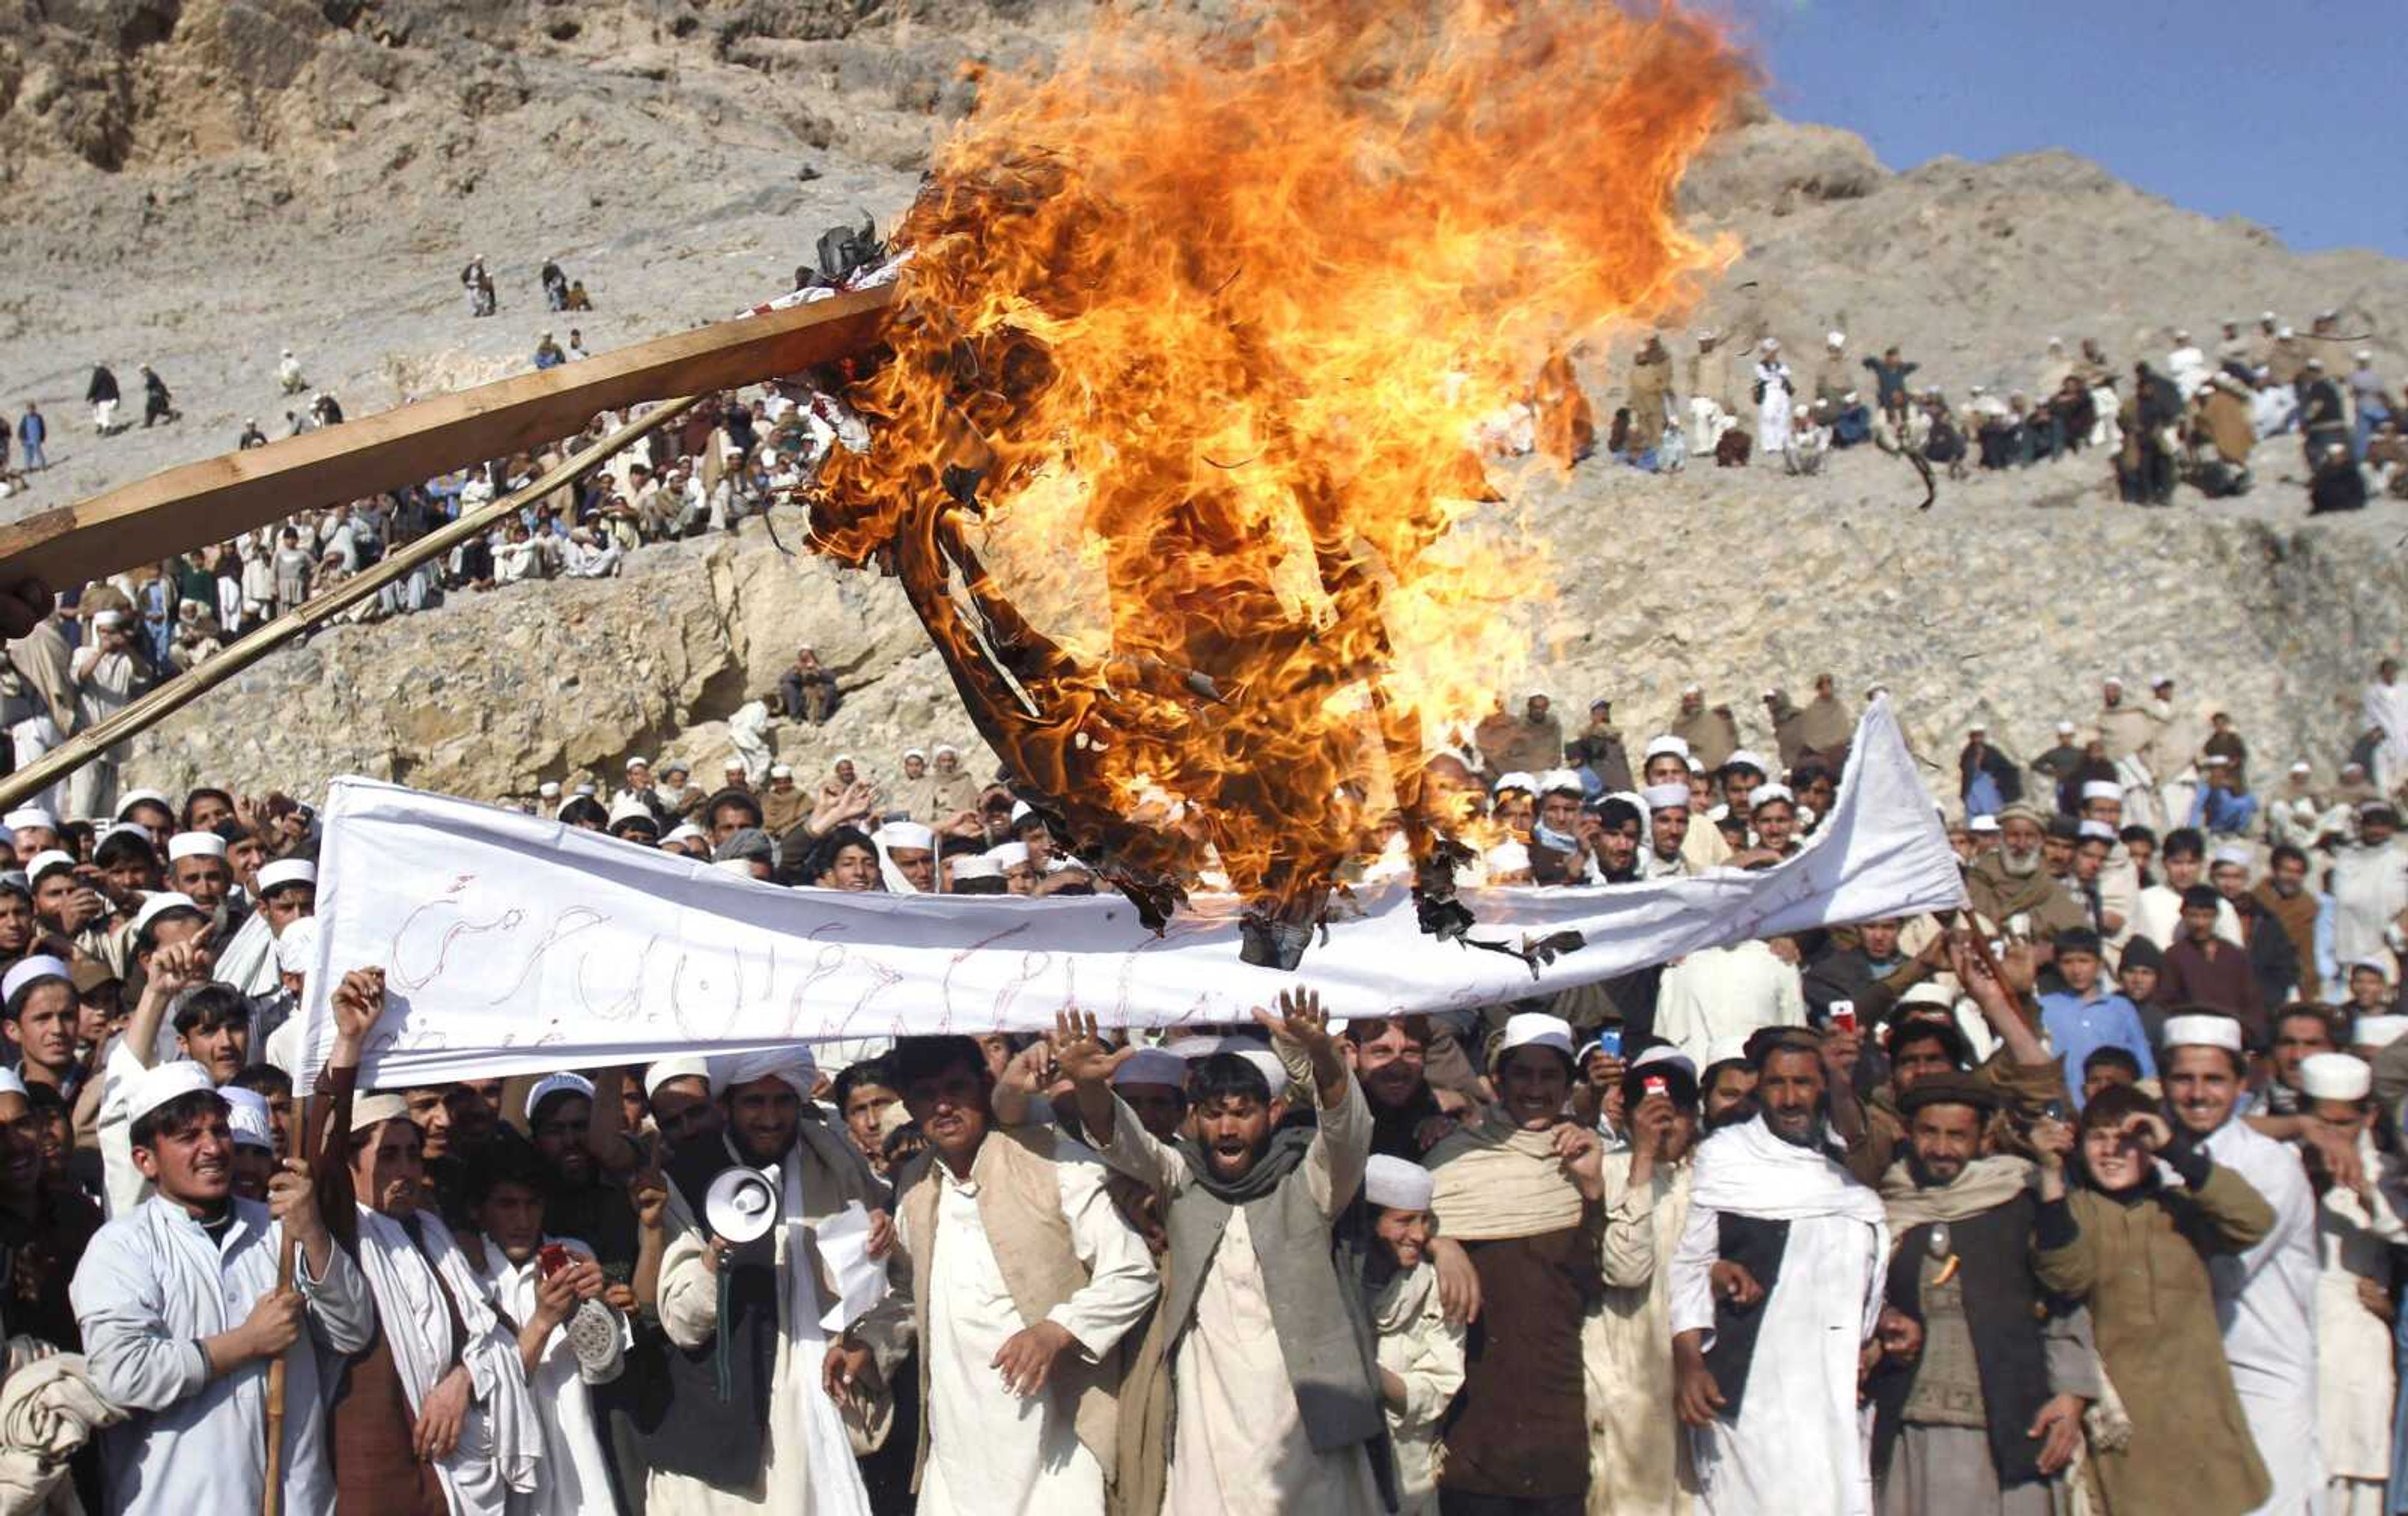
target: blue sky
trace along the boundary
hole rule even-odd
[[[1709,9],[1731,18],[1770,75],[1770,102],[1784,116],[1841,125],[1863,135],[1885,166],[1901,170],[1946,152],[1980,160],[2054,145],[2095,160],[2134,185],[2210,215],[2238,214],[2266,225],[2297,250],[2364,245],[2408,257],[2408,98],[2398,87],[2408,72],[2408,5],[2400,0],[2021,0],[2000,6],[1963,0],[1705,0]]]

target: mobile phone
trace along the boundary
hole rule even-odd
[[[543,1245],[538,1251],[539,1277],[547,1279],[568,1267],[571,1263],[571,1257],[565,1246],[556,1243]]]
[[[1642,1086],[1643,1097],[1667,1096],[1669,1092],[1668,1081],[1660,1076],[1652,1076],[1644,1078]]]
[[[1619,1060],[1623,1055],[1623,1033],[1619,1026],[1601,1029],[1595,1039],[1599,1050],[1607,1057]]]
[[[1853,1001],[1844,999],[1832,1002],[1829,1007],[1829,1019],[1832,1026],[1840,1030],[1852,1032],[1857,1029],[1856,1010]]]
[[[2018,940],[2029,940],[2031,932],[2031,920],[2028,913],[2017,913],[2010,917],[2006,925],[2008,935]]]

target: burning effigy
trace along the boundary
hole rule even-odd
[[[1499,498],[1467,442],[1484,417],[1529,397],[1529,378],[1571,340],[1679,306],[1727,256],[1681,228],[1672,199],[1685,166],[1752,79],[1749,66],[1709,23],[1671,8],[1642,15],[1559,0],[1412,6],[1302,0],[1248,6],[1206,30],[1154,17],[1112,19],[1042,78],[988,79],[982,108],[941,148],[927,185],[891,239],[907,267],[878,352],[851,368],[843,399],[869,426],[869,446],[832,452],[807,495],[816,552],[898,576],[985,739],[1080,853],[1158,925],[1194,880],[1211,877],[1249,901],[1261,952],[1290,966],[1343,874],[1400,822],[1420,867],[1426,928],[1458,922],[1445,810],[1423,781],[1439,722],[1485,706],[1527,644],[1511,613],[1546,582],[1542,545],[1479,527]]]

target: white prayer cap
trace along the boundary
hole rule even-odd
[[[638,799],[633,795],[622,795],[611,806],[608,814],[607,825],[614,829],[623,821],[639,817],[656,822],[652,811]]]
[[[741,773],[745,768],[744,760],[739,757],[732,757],[723,764],[723,773]]]
[[[657,767],[664,773],[686,773],[690,772],[688,764],[682,759],[671,758],[663,760]]]
[[[2346,1053],[2315,1053],[2302,1060],[2298,1070],[2301,1093],[2312,1099],[2354,1102],[2364,1098],[2372,1089],[2372,1069],[2365,1061]]]
[[[2374,972],[2387,983],[2392,979],[2391,963],[2383,956],[2367,956],[2354,960],[2347,965],[2347,972],[2354,972],[2358,969],[2366,969]]]
[[[1985,735],[1988,729],[1985,725],[1978,724],[1971,724],[1966,728],[1968,738]]]
[[[2313,766],[2308,760],[2300,760],[2294,762],[2290,767],[2289,772],[2296,775],[2307,775],[2313,773]]]
[[[1954,1009],[1957,997],[1944,987],[1926,980],[1910,988],[1900,994],[1897,1003],[1900,1005],[1930,1005],[1944,1009]]]
[[[1538,778],[1538,793],[1552,794],[1568,791],[1576,794],[1584,794],[1585,787],[1577,773],[1568,769],[1553,769],[1545,772]]]
[[[110,838],[121,834],[135,837],[148,844],[150,838],[150,830],[141,825],[128,821],[117,821],[110,824],[99,831],[95,839],[95,844],[106,842]]]
[[[127,812],[136,805],[148,802],[156,804],[173,814],[174,806],[165,794],[155,789],[138,787],[122,797],[113,814],[113,819],[123,820]]]
[[[674,828],[662,838],[664,846],[688,841],[707,839],[707,834],[696,825],[687,821]]]
[[[196,856],[205,856],[223,859],[228,851],[225,840],[212,831],[188,831],[173,834],[168,843],[168,858],[172,861]]]
[[[648,1100],[653,1097],[661,1086],[671,1080],[681,1078],[700,1078],[708,1084],[710,1077],[710,1059],[700,1056],[683,1056],[660,1060],[647,1066],[642,1076],[642,1088]]]
[[[856,761],[852,755],[840,753],[835,756],[831,761],[832,768],[852,764],[855,764]]]
[[[1760,346],[1761,350],[1768,353],[1778,351],[1781,345],[1777,338],[1768,337],[1762,339]]]
[[[540,799],[549,801],[558,799],[562,792],[561,787],[556,781],[544,781],[539,785],[538,793]]]
[[[2287,325],[2278,328],[2277,337],[2287,339],[2295,336],[2295,329]]]
[[[1135,1050],[1114,1070],[1110,1082],[1114,1089],[1134,1085],[1154,1085],[1184,1090],[1187,1073],[1186,1061],[1178,1055],[1161,1047],[1141,1047]]]
[[[2254,862],[2254,856],[2250,848],[2243,844],[2226,844],[2215,848],[2211,859],[2212,865],[2234,864],[2246,868]]]
[[[2359,1016],[2355,1021],[2351,1036],[2351,1045],[2377,1048],[2388,1047],[2408,1032],[2408,1016],[2389,1015]]]
[[[277,970],[280,974],[307,975],[314,968],[319,927],[317,918],[313,917],[293,921],[275,941],[274,951]]]
[[[2374,354],[2372,350],[2360,349],[2353,353],[2354,360],[2360,363],[2372,363],[2374,359]]]
[[[1516,789],[1536,794],[1538,782],[1534,776],[1524,771],[1514,771],[1499,776],[1491,787],[1491,794],[1500,794],[1509,789]]]
[[[2083,839],[2097,839],[2114,843],[2118,839],[2114,829],[2107,823],[2092,818],[2086,818],[2078,823],[2078,836]]]
[[[598,787],[591,781],[581,782],[575,787],[574,796],[580,798],[595,798],[598,796]]]
[[[789,1085],[802,1098],[809,1098],[818,1075],[816,1061],[807,1047],[796,1046],[715,1057],[710,1060],[710,1087],[713,1094],[764,1078],[775,1077]]]
[[[0,1095],[15,1095],[25,1098],[29,1092],[20,1076],[13,1071],[0,1070]]]
[[[945,743],[939,743],[933,749],[935,756],[942,756],[951,755],[959,758],[960,750],[952,744]]]
[[[132,1081],[127,1094],[126,1116],[129,1124],[136,1123],[151,1112],[188,1094],[199,1091],[214,1091],[215,1088],[206,1068],[191,1060],[178,1059],[149,1068]]]
[[[233,1140],[236,1146],[248,1146],[272,1153],[274,1147],[269,1107],[265,1096],[256,1090],[228,1086],[217,1091],[229,1105],[228,1119]]]
[[[885,841],[889,849],[924,850],[933,851],[936,845],[935,832],[928,827],[919,823],[904,821],[885,823],[877,835]]]
[[[1670,755],[1685,758],[1689,757],[1690,749],[1686,741],[1675,735],[1662,734],[1652,739],[1644,748],[1643,758],[1649,759],[1661,756]]]
[[[2275,322],[2277,319],[2275,311],[2270,310],[2261,311],[2260,321],[2266,323]]]
[[[591,1100],[595,1092],[592,1081],[573,1072],[559,1072],[548,1076],[538,1081],[529,1090],[523,1105],[524,1116],[531,1124],[536,1119],[536,1113],[544,1101],[554,1094],[567,1092]]]
[[[67,963],[54,956],[36,955],[27,957],[9,968],[5,976],[0,978],[0,1001],[13,1007],[18,1002],[20,994],[35,984],[53,978],[72,984],[72,971]]]
[[[2164,1022],[2160,1047],[2168,1050],[2185,1047],[2210,1047],[2222,1048],[2237,1055],[2243,1051],[2243,1032],[2240,1022],[2231,1017],[2219,1015],[2186,1015],[2171,1017]]]
[[[178,891],[157,891],[147,896],[132,919],[132,932],[138,935],[162,916],[178,911],[188,911],[197,915],[207,915],[190,896]]]
[[[1367,1162],[1364,1177],[1364,1197],[1373,1206],[1407,1211],[1427,1211],[1430,1207],[1434,1191],[1434,1175],[1420,1164],[1405,1159],[1385,1154],[1373,1154]]]
[[[48,811],[38,807],[22,807],[8,812],[0,818],[0,823],[14,831],[36,829],[58,831],[60,823]]]
[[[1985,814],[1971,818],[1967,824],[1968,831],[1976,834],[1994,834],[2000,832],[2000,825],[1995,814]]]
[[[916,747],[911,747],[905,750],[902,756],[906,759],[913,758],[919,758],[924,760],[927,757],[925,750]]]
[[[52,849],[38,853],[26,867],[29,885],[38,885],[45,875],[56,870],[73,871],[78,865],[75,857],[62,850]]]
[[[1779,783],[1769,783],[1758,787],[1751,792],[1749,798],[1752,811],[1771,802],[1782,802],[1796,806],[1796,798],[1793,791],[1786,786]]]
[[[1842,331],[1833,330],[1827,334],[1827,345],[1834,347],[1843,346],[1846,341],[1846,336]]]
[[[1527,872],[1533,867],[1527,845],[1518,841],[1509,841],[1490,847],[1484,855],[1486,869],[1490,874]]]
[[[2228,757],[2221,755],[2209,755],[2203,760],[2203,766],[2211,769],[2228,767],[2230,761]]]
[[[2109,674],[2102,679],[2102,686],[2120,688],[2123,687],[2123,682],[2118,674]]]
[[[1647,809],[1651,811],[1685,808],[1689,799],[1689,787],[1682,782],[1647,786],[1640,792]]]
[[[1685,765],[1689,772],[1694,775],[1704,775],[1707,772],[1702,760],[1692,755],[1688,755],[1684,758]]]
[[[1698,1071],[1693,1061],[1673,1044],[1658,1044],[1642,1052],[1630,1061],[1633,1068],[1663,1064],[1675,1064],[1694,1077]]]
[[[2056,724],[2056,731],[2061,737],[2072,735],[2077,729],[2072,721],[2061,720]]]
[[[1551,1047],[1571,1059],[1575,1045],[1570,1028],[1564,1019],[1542,1012],[1524,1012],[1508,1018],[1498,1050],[1498,1059],[1526,1045]]]
[[[2173,335],[2176,340],[2182,342],[2188,342],[2191,339],[2191,333],[2186,329],[2177,329]]]
[[[1016,801],[1010,811],[1008,824],[1016,828],[1019,822],[1032,815],[1032,808],[1026,801]]]
[[[1742,766],[1752,768],[1761,774],[1770,774],[1773,772],[1763,758],[1748,749],[1741,748],[1733,751],[1724,761],[1722,769],[1726,771]]]
[[[297,884],[315,888],[317,883],[317,869],[313,862],[301,859],[282,859],[262,865],[257,874],[260,895],[264,898],[280,888]]]
[[[1746,1055],[1746,1041],[1744,1037],[1727,1037],[1712,1041],[1708,1047],[1705,1068],[1709,1071],[1720,1064],[1744,1061]]]
[[[405,1096],[397,1092],[381,1090],[358,1095],[353,1102],[350,1133],[356,1135],[387,1121],[411,1119]]]
[[[780,763],[770,766],[769,774],[770,778],[792,778],[793,771],[790,765]]]
[[[122,627],[126,620],[122,613],[114,609],[105,609],[95,614],[92,618],[93,628],[103,630],[113,629]]]
[[[1232,1053],[1256,1067],[1265,1079],[1270,1099],[1279,1100],[1285,1095],[1290,1081],[1286,1070],[1276,1053],[1259,1045],[1248,1043],[1225,1046],[1221,1050]]]
[[[1003,875],[1003,869],[996,859],[985,854],[958,854],[948,861],[948,868],[951,878],[957,882],[979,879],[998,878]]]
[[[984,856],[997,866],[998,870],[1007,873],[1013,868],[1026,866],[1029,862],[1029,852],[1026,845],[1018,842],[1001,844],[988,850]]]
[[[2086,802],[2097,800],[2108,800],[2121,801],[2123,797],[2121,787],[2114,781],[2093,780],[2084,782],[2080,795],[2081,800]]]

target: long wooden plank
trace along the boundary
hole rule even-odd
[[[397,488],[445,471],[556,440],[583,427],[596,413],[641,401],[735,387],[838,359],[869,349],[897,292],[891,284],[784,310],[728,321],[301,434],[257,448],[184,465],[85,500],[0,526],[0,585],[37,579],[61,592],[131,566],[218,542],[304,510]]]
[[[15,807],[90,762],[93,756],[147,729],[299,636],[367,599],[421,564],[448,554],[453,547],[606,463],[619,452],[689,411],[700,397],[689,395],[657,407],[567,458],[520,491],[496,499],[426,536],[398,547],[384,559],[235,642],[217,656],[150,689],[100,724],[79,733],[29,765],[0,779],[0,810]]]

